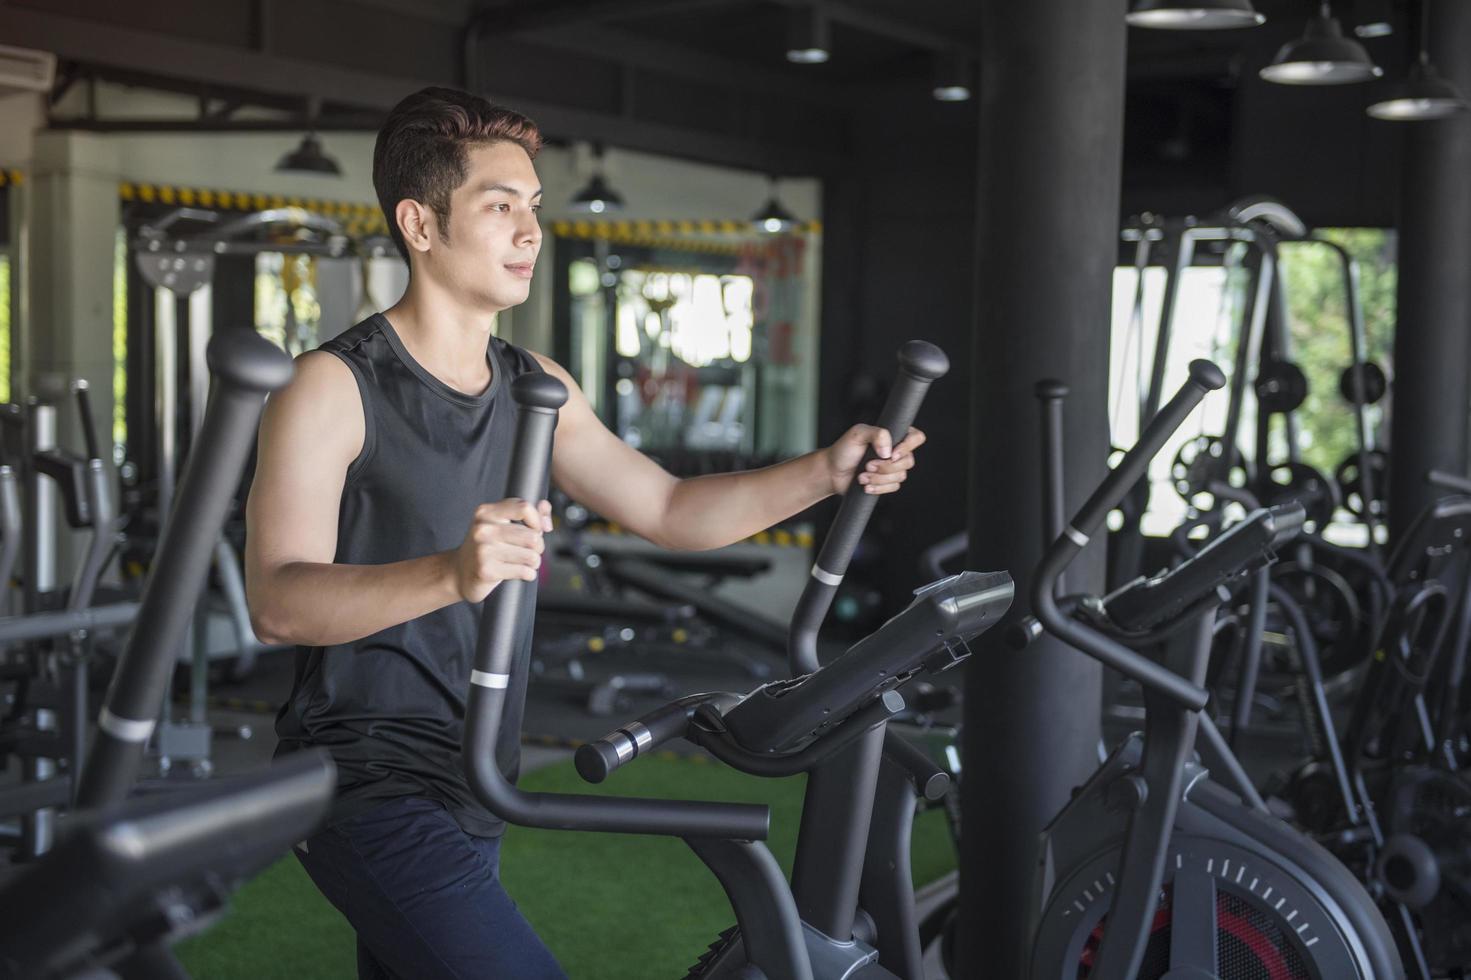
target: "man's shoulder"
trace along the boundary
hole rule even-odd
[[[361,396],[355,374],[346,361],[330,349],[320,348],[300,355],[295,359],[295,375],[287,390],[293,403],[321,407],[359,401]]]
[[[360,348],[366,343],[382,336],[382,314],[375,313],[321,344],[316,350],[343,354],[347,354]]]

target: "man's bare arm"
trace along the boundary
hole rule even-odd
[[[566,384],[570,396],[560,415],[553,460],[553,479],[570,496],[657,545],[676,550],[703,550],[721,547],[741,540],[846,489],[855,477],[873,494],[896,491],[914,462],[913,452],[924,440],[923,434],[913,429],[898,446],[891,447],[888,432],[871,426],[853,426],[834,446],[761,469],[679,480],[615,436],[599,421],[584,395],[565,370],[550,359],[537,356],[544,368]],[[861,475],[857,470],[869,445],[883,458],[869,463]]]
[[[533,579],[539,560],[544,515],[524,501],[506,501],[482,506],[470,520],[466,539],[459,549],[381,565],[334,564],[340,503],[347,470],[362,449],[364,433],[361,399],[349,368],[330,353],[303,354],[293,384],[269,399],[261,426],[257,468],[247,508],[246,586],[253,627],[264,642],[325,646],[350,642],[465,599],[483,598],[497,582],[511,577]]]

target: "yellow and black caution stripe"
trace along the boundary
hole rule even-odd
[[[387,225],[380,208],[375,204],[307,198],[293,195],[280,195],[122,181],[119,185],[119,197],[126,202],[157,203],[172,206],[195,207],[222,211],[255,212],[273,208],[295,207],[340,221],[347,234],[353,237],[387,233]]]
[[[585,240],[604,240],[626,245],[709,253],[736,255],[774,243],[750,241],[754,226],[750,222],[726,220],[557,220],[552,223],[552,231],[558,237]],[[793,234],[814,235],[821,233],[820,222],[813,221],[796,225]],[[745,239],[736,241],[733,236]]]
[[[0,168],[0,187],[15,185],[20,185],[24,183],[24,175],[22,171],[14,169],[8,169]]]
[[[783,547],[793,547],[810,548],[814,543],[814,538],[811,532],[804,529],[795,531],[781,528],[767,531],[761,531],[745,539],[742,543]],[[618,536],[631,533],[614,522],[592,521],[587,526],[587,530]]]
[[[280,708],[280,703],[266,700],[208,695],[205,699],[205,705],[211,709],[236,711],[259,714],[274,715]],[[188,702],[181,698],[175,698],[175,704],[184,706]]]

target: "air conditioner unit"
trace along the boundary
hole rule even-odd
[[[57,59],[55,54],[44,51],[0,45],[0,95],[23,91],[49,93],[54,85]]]

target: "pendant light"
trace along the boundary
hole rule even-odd
[[[1324,0],[1318,15],[1308,22],[1301,38],[1286,43],[1279,51],[1271,64],[1261,70],[1259,74],[1265,80],[1278,84],[1311,85],[1346,84],[1367,81],[1382,75],[1382,71],[1372,60],[1361,44],[1344,36],[1338,20],[1332,16],[1329,3]]]
[[[830,54],[830,25],[826,11],[821,8],[820,0],[815,0],[810,4],[793,6],[788,12],[786,59],[790,62],[800,64],[819,64],[828,61]]]
[[[963,53],[956,51],[935,52],[934,59],[934,77],[932,89],[932,96],[935,100],[943,102],[963,102],[972,98],[971,78],[972,73],[970,61]]]
[[[609,186],[603,173],[603,148],[600,143],[593,146],[594,172],[588,183],[569,201],[569,208],[575,212],[597,214],[623,210],[625,203],[623,198]]]
[[[1381,120],[1410,122],[1443,119],[1467,110],[1469,104],[1453,84],[1439,75],[1428,57],[1428,42],[1429,0],[1422,0],[1420,39],[1418,57],[1409,69],[1405,78],[1391,88],[1386,97],[1370,105],[1366,111],[1370,116]]]
[[[341,177],[342,172],[337,162],[325,153],[315,131],[321,105],[320,100],[314,97],[307,102],[307,132],[298,146],[281,157],[274,169],[280,173],[302,173]]]
[[[1255,10],[1250,0],[1134,0],[1125,18],[1127,23],[1135,27],[1174,30],[1216,30],[1259,26],[1266,18]]]
[[[768,234],[779,234],[792,230],[797,224],[796,217],[780,203],[776,190],[776,175],[768,176],[769,197],[766,203],[751,219],[752,223],[758,231]]]

